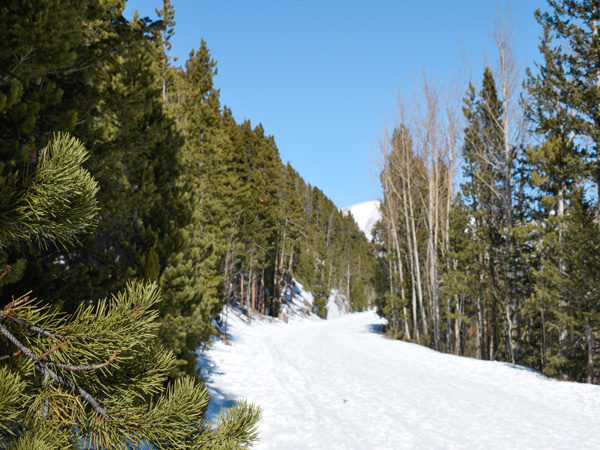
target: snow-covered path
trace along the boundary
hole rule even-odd
[[[600,386],[553,381],[526,369],[496,362],[488,362],[442,354],[417,345],[386,339],[375,330],[382,321],[371,311],[324,321],[312,318],[289,323],[256,321],[249,326],[239,319],[230,321],[231,347],[219,342],[201,356],[213,398],[208,414],[217,414],[220,405],[230,406],[232,400],[245,398],[262,406],[261,440],[257,448],[302,449],[499,448],[600,448]]]

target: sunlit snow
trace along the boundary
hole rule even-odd
[[[377,221],[380,220],[381,215],[379,209],[380,202],[376,200],[374,201],[368,201],[341,209],[344,215],[350,212],[359,227],[365,234],[370,241],[372,238],[372,230]]]
[[[417,345],[387,339],[377,331],[383,321],[373,311],[344,315],[331,320],[321,320],[314,317],[294,317],[287,323],[253,319],[249,325],[245,316],[229,311],[228,330],[231,346],[218,342],[208,351],[199,356],[212,398],[208,413],[215,418],[221,405],[230,406],[234,400],[246,398],[262,407],[261,440],[256,448],[303,449],[499,448],[600,448],[600,386],[555,381],[522,367],[443,354]]]

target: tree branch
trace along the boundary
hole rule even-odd
[[[31,324],[13,316],[5,313],[0,313],[0,314],[14,322],[28,329],[29,330],[45,336],[54,338],[58,340],[63,341],[67,340],[71,342],[76,342],[80,343],[89,341],[89,339],[68,338],[59,334],[46,330],[38,326]],[[18,305],[20,303],[16,303],[13,305],[8,305],[13,307]]]
[[[35,362],[35,368],[42,374],[51,378],[57,383],[67,387],[81,396],[85,401],[89,403],[96,413],[102,417],[109,418],[109,416],[105,408],[101,406],[97,400],[90,394],[82,388],[78,386],[70,380],[63,377],[43,366],[40,362]]]
[[[27,295],[11,303],[0,309],[0,313],[8,309],[11,309],[16,307],[22,304],[27,302],[29,300],[29,296]],[[6,314],[2,314],[6,316],[8,315]]]
[[[0,280],[2,280],[9,272],[11,268],[11,266],[7,264],[5,269],[0,275]]]
[[[114,361],[115,358],[118,353],[117,349],[109,359],[102,363],[91,365],[79,366],[56,362],[45,359],[44,356],[38,356],[30,350],[17,339],[4,327],[0,324],[0,333],[4,334],[7,338],[9,340],[22,351],[25,355],[39,363],[65,369],[72,371],[84,371],[96,370],[107,366]],[[48,352],[44,355],[47,355],[55,351],[59,348],[65,345],[65,343],[61,344]]]
[[[115,358],[118,352],[116,349],[112,356],[106,361],[99,364],[87,366],[74,366],[66,364],[51,362],[36,355],[24,345],[4,327],[0,324],[0,332],[11,342],[20,349],[18,350],[35,361],[35,368],[46,377],[50,377],[57,383],[67,387],[80,395],[83,399],[89,403],[97,414],[103,417],[109,417],[107,412],[92,395],[70,380],[59,375],[44,365],[49,365],[73,371],[82,370],[95,370],[109,365]],[[47,352],[48,355],[64,344],[62,344]]]

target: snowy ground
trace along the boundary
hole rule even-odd
[[[251,326],[236,316],[228,318],[232,347],[219,342],[199,357],[213,398],[208,414],[215,417],[221,405],[230,406],[234,400],[245,398],[262,406],[261,440],[256,448],[303,449],[499,448],[600,448],[600,386],[553,381],[525,368],[441,354],[417,345],[385,339],[377,330],[382,321],[372,312],[345,315],[326,321],[313,318],[292,318],[289,323],[253,320]]]

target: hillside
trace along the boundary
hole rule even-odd
[[[342,208],[342,213],[345,215],[349,213],[351,214],[361,230],[362,230],[370,241],[372,238],[372,231],[376,222],[380,220],[381,216],[379,209],[381,201],[375,200],[361,203],[347,207]]]
[[[212,398],[208,414],[215,417],[221,405],[227,406],[237,399],[246,398],[262,406],[261,439],[256,448],[349,448],[353,449],[434,448],[600,448],[600,429],[596,426],[600,411],[600,387],[552,380],[524,367],[439,353],[418,345],[386,339],[376,331],[383,321],[372,312],[363,312],[325,321],[313,318],[294,318],[288,323],[253,320],[251,326],[237,316],[229,321],[231,347],[219,342],[200,357]]]

